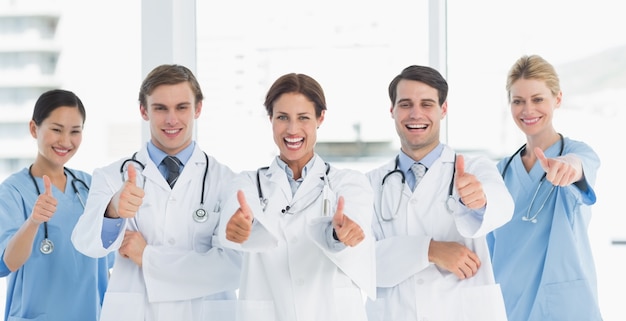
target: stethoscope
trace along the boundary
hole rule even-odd
[[[199,208],[195,210],[192,214],[194,221],[201,223],[208,221],[208,214],[204,207],[204,197],[206,186],[206,181],[208,173],[209,165],[209,160],[208,155],[204,152],[205,160],[206,160],[204,173],[203,177],[201,193],[200,198],[200,204]],[[136,153],[134,153],[132,157],[123,161],[120,167],[120,172],[122,181],[125,181],[124,173],[128,163],[134,163],[140,166],[141,170],[145,170],[145,165],[136,159]],[[145,187],[145,179],[142,186]]]
[[[324,176],[319,177],[324,183],[324,185],[321,194],[323,194],[322,216],[329,216],[330,212],[330,202],[329,198],[331,190],[329,181],[328,176],[330,169],[330,165],[327,163],[325,163],[326,169]],[[268,199],[264,197],[260,181],[260,172],[269,169],[269,167],[262,167],[256,170],[256,182],[258,195],[261,207],[264,212],[268,202]],[[291,204],[280,210],[282,214],[294,214],[293,207],[294,204]],[[298,212],[304,211],[310,207],[319,198],[319,194],[318,196],[305,206],[301,209],[298,210]]]
[[[83,180],[78,178],[73,172],[68,169],[64,167],[64,172],[69,173],[72,178],[71,183],[72,188],[74,192],[77,196],[82,207],[85,208],[85,203],[80,194],[78,190],[77,183],[82,185],[88,193],[89,187]],[[47,222],[43,222],[44,228],[44,238],[40,245],[40,249],[41,253],[45,254],[49,254],[53,252],[54,248],[54,243],[49,239]],[[37,195],[41,195],[41,192],[35,179],[31,172],[32,164],[29,168],[28,173],[37,191]]]
[[[522,221],[537,223],[537,217],[543,208],[550,197],[555,188],[555,185],[552,186],[548,193],[546,197],[541,204],[538,210],[531,216],[530,213],[535,201],[537,195],[542,185],[545,180],[547,173],[544,173],[541,178],[538,186],[534,193],[526,213],[522,218]],[[503,180],[509,167],[514,157],[522,152],[526,147],[526,143],[510,156],[503,169],[502,174]],[[564,148],[564,139],[562,135],[558,133],[560,140],[560,150],[558,156],[562,156]]]
[[[381,186],[380,200],[381,208],[381,216],[384,221],[389,222],[396,219],[398,215],[400,207],[402,203],[402,198],[404,193],[400,190],[400,197],[396,207],[391,216],[385,216],[384,212],[385,212],[382,208],[382,200],[385,188],[385,184],[387,179],[392,175],[398,173],[401,177],[401,189],[402,189],[406,181],[406,177],[403,171],[399,167],[399,154],[395,159],[395,165],[394,169],[383,176]],[[445,203],[446,210],[451,214],[454,212],[456,201],[453,196],[454,180],[456,169],[456,153],[454,157],[453,167],[453,171],[448,190],[448,196]]]

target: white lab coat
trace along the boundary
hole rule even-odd
[[[476,176],[481,183],[487,198],[487,205],[483,216],[474,214],[457,201],[453,215],[447,211],[445,205],[452,176],[455,152],[446,145],[441,154],[412,193],[407,184],[401,185],[401,174],[395,173],[387,178],[385,188],[393,197],[386,197],[382,205],[383,212],[386,218],[392,217],[394,205],[401,204],[396,218],[391,221],[382,220],[381,212],[382,178],[396,167],[394,161],[367,173],[374,191],[376,217],[372,224],[376,238],[377,272],[377,300],[367,302],[369,320],[438,321],[453,321],[470,320],[474,321],[507,320],[499,284],[495,284],[486,238],[486,234],[510,220],[513,213],[514,203],[494,163],[484,157],[474,158],[465,157],[465,171]],[[463,244],[479,256],[481,265],[476,275],[468,279],[460,280],[453,274],[438,267],[427,260],[430,239],[438,241],[455,241]],[[458,200],[458,193],[454,187],[453,197]]]
[[[260,178],[263,195],[268,199],[267,208],[263,211],[258,200],[256,171],[241,173],[249,182],[248,202],[255,214],[252,233],[249,239],[241,245],[229,242],[223,244],[245,251],[239,296],[238,321],[272,321],[366,321],[364,294],[375,297],[375,266],[374,239],[370,228],[373,215],[372,191],[364,174],[351,170],[331,168],[327,178],[332,191],[327,194],[331,204],[328,216],[323,215],[322,207],[324,196],[323,190],[326,167],[323,159],[316,155],[313,165],[293,197],[286,173],[274,159],[269,169],[260,171]],[[366,235],[365,239],[355,247],[346,247],[339,251],[330,249],[326,233],[336,209],[338,196],[344,196],[344,213],[359,224]],[[281,210],[289,203],[294,214],[282,214]],[[226,224],[233,210],[225,210],[222,224]]]
[[[210,218],[202,224],[193,220],[192,213],[199,208],[202,183],[206,162],[204,153],[196,146],[191,157],[181,173],[173,191],[149,156],[145,145],[136,155],[136,159],[145,165],[145,169],[137,174],[139,180],[145,177],[145,196],[141,207],[134,219],[120,219],[120,233],[111,245],[103,247],[101,234],[105,210],[113,194],[119,190],[123,183],[120,171],[122,160],[94,171],[91,189],[85,209],[72,234],[72,241],[77,250],[91,257],[101,257],[120,248],[126,229],[140,231],[147,242],[143,255],[143,268],[139,267],[129,259],[117,255],[102,308],[101,321],[168,321],[175,320],[196,321],[215,320],[219,321],[233,320],[236,302],[235,291],[238,285],[240,273],[241,253],[222,247],[216,234],[219,223],[219,209],[225,202],[236,201],[236,193],[224,190],[222,183],[233,179],[236,174],[209,156],[209,168],[205,189],[204,206]]]

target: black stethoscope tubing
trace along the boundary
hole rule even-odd
[[[394,170],[391,171],[386,174],[385,175],[382,180],[381,185],[384,185],[387,178],[391,175],[395,173],[399,173],[402,177],[401,181],[403,185],[406,181],[406,177],[403,171],[399,169],[399,154],[395,159],[395,165]],[[456,163],[456,156],[455,154],[455,159],[453,165],[453,169],[452,178],[449,185],[448,192],[448,197],[452,196],[453,192],[454,182],[454,177],[456,169],[455,167]]]
[[[507,161],[502,171],[501,175],[504,180],[507,171],[510,166],[511,163],[515,156],[519,154],[526,148],[527,144],[523,144],[517,151],[513,153]],[[563,134],[558,133],[558,134],[560,138],[560,148],[558,156],[562,156],[562,154],[564,150],[564,139],[562,135]],[[544,179],[548,173],[544,173],[540,181]]]
[[[208,175],[209,163],[209,159],[207,154],[203,151],[206,160],[204,173],[203,176],[202,186],[200,198],[200,207],[194,212],[193,217],[195,221],[200,223],[205,221],[209,218],[205,209],[204,211],[204,206],[205,196],[204,196],[206,188],[206,180]],[[120,173],[122,176],[122,180],[124,180],[124,170],[125,166],[128,162],[132,162],[138,164],[143,171],[145,169],[145,165],[136,159],[137,152],[135,152],[132,157],[123,161],[120,167]]]
[[[544,207],[546,203],[555,188],[554,184],[551,188],[546,197],[535,214],[531,216],[530,212],[532,208],[539,190],[545,179],[547,174],[548,173],[544,172],[541,178],[529,205],[526,215],[522,216],[522,220],[527,222],[536,223],[538,214]],[[505,165],[501,174],[502,178],[504,178],[509,167],[511,163],[515,156],[519,154],[526,148],[527,144],[523,144],[515,153],[513,153],[507,161]],[[560,148],[558,156],[562,156],[564,149],[564,139],[562,134],[558,133],[560,140]]]
[[[454,157],[453,167],[453,171],[448,190],[448,196],[446,202],[446,208],[450,214],[452,212],[452,205],[450,200],[454,200],[453,196],[454,182],[454,178],[456,171],[456,153]],[[401,182],[403,185],[406,181],[406,177],[403,171],[399,167],[399,155],[397,155],[395,159],[395,165],[393,170],[384,175],[380,185],[384,187],[387,178],[395,173],[401,174]],[[397,212],[389,218],[385,218],[381,211],[381,215],[384,221],[391,221],[395,219],[397,215]]]
[[[269,169],[269,168],[270,167],[266,166],[265,167],[261,167],[257,169],[256,174],[256,179],[257,191],[260,203],[264,210],[267,203],[267,199],[264,199],[264,197],[260,181],[260,172]],[[324,179],[328,177],[328,175],[331,167],[330,167],[329,163],[325,162],[326,169],[325,173],[325,177],[320,177],[324,182],[328,181]],[[288,205],[282,210],[283,214],[287,212],[292,207]],[[327,206],[327,203],[323,205]]]
[[[69,173],[72,178],[71,183],[70,183],[74,192],[78,197],[83,209],[85,205],[80,196],[80,194],[76,185],[78,183],[83,185],[87,192],[89,191],[89,187],[83,180],[78,178],[72,171],[64,167],[64,172]],[[47,222],[43,222],[44,228],[44,238],[41,243],[40,250],[43,254],[49,254],[53,252],[54,246],[53,242],[49,239]],[[29,177],[30,177],[36,189],[37,195],[41,195],[41,192],[31,170],[32,168],[32,164],[28,170]]]

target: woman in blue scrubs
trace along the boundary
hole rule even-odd
[[[538,55],[520,57],[509,71],[506,87],[513,120],[526,137],[526,143],[512,155],[501,160],[498,167],[516,204],[512,220],[489,235],[489,242],[496,281],[501,284],[509,321],[549,320],[588,321],[601,320],[597,297],[596,274],[588,234],[588,225],[591,218],[590,206],[595,203],[596,197],[593,187],[600,161],[596,153],[586,143],[566,138],[553,128],[553,114],[561,106],[562,96],[558,76],[553,66]]]
[[[87,197],[91,176],[79,170],[64,168],[65,164],[75,155],[81,143],[85,112],[82,102],[74,93],[64,90],[52,90],[42,94],[36,102],[32,118],[29,124],[30,133],[37,142],[38,152],[33,164],[11,175],[0,186],[0,277],[8,276],[4,320],[38,320],[57,321],[78,320],[85,321],[98,320],[103,297],[108,281],[108,269],[112,262],[108,258],[96,259],[85,256],[75,250],[70,240],[72,230],[83,210],[83,205]]]

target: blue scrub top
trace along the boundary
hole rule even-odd
[[[8,276],[5,315],[5,320],[38,320],[57,321],[78,320],[85,321],[98,320],[103,299],[108,282],[108,272],[113,263],[114,255],[97,259],[86,256],[76,251],[71,242],[71,233],[79,217],[83,212],[83,208],[71,184],[72,178],[69,173],[64,193],[53,186],[53,195],[58,201],[56,213],[48,223],[48,238],[54,242],[54,251],[47,255],[40,252],[39,248],[44,236],[44,224],[40,225],[39,230],[35,238],[31,255],[21,268],[11,274],[4,262],[4,253],[8,242],[29,216],[38,196],[37,192],[26,168],[6,179],[0,186],[0,249],[2,256],[0,263],[0,277]],[[89,186],[91,182],[91,175],[80,171],[70,170]],[[85,202],[88,192],[84,186],[77,182],[76,186]],[[44,190],[42,177],[35,177],[40,191]]]
[[[504,177],[505,183],[515,202],[515,211],[511,221],[488,235],[488,242],[492,256],[492,263],[496,280],[501,286],[509,321],[548,320],[583,320],[588,321],[601,320],[597,298],[596,273],[587,230],[591,215],[590,205],[595,204],[596,198],[593,188],[600,163],[598,156],[589,146],[584,143],[564,138],[565,145],[563,154],[575,153],[582,161],[586,188],[580,189],[574,185],[563,187],[555,187],[551,193],[552,184],[544,179],[541,185],[540,181],[544,173],[538,161],[527,173],[519,154],[513,158]],[[558,157],[561,143],[558,142],[544,152],[548,158]],[[536,223],[522,220],[524,216],[533,216],[537,214]],[[498,169],[502,172],[509,157],[498,162]],[[544,209],[538,211],[544,201]]]

